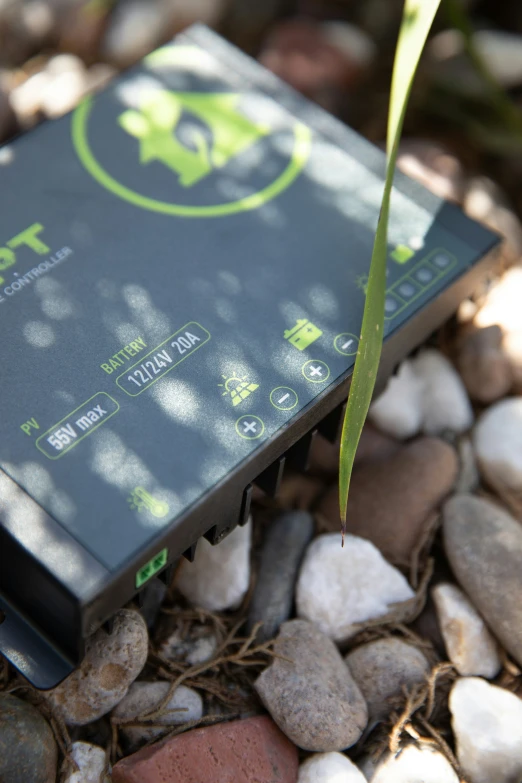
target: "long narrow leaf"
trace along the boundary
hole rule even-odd
[[[384,191],[373,248],[358,353],[356,359],[341,439],[339,489],[343,544],[346,527],[346,514],[350,481],[355,454],[371,401],[382,349],[383,337],[386,276],[388,222],[391,192],[399,142],[408,101],[416,69],[430,29],[441,0],[405,0],[402,22],[396,52],[393,72],[388,121],[387,144],[387,164]]]

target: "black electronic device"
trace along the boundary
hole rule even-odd
[[[0,150],[0,289],[2,409],[0,427],[0,651],[38,688],[52,687],[81,661],[85,639],[157,575],[161,576],[205,534],[214,544],[248,516],[252,483],[274,490],[285,464],[301,464],[314,429],[334,439],[356,355],[370,258],[383,185],[384,154],[204,27],[194,27],[154,53],[68,116],[42,125]],[[398,173],[392,199],[384,348],[380,380],[452,313],[483,273],[499,238]]]

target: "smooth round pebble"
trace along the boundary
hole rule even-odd
[[[403,575],[386,561],[375,546],[367,540],[351,535],[346,535],[344,548],[342,547],[340,534],[331,533],[318,536],[309,546],[299,573],[296,592],[296,602],[298,616],[315,623],[322,632],[340,642],[355,634],[365,622],[393,614],[396,620],[400,614],[402,608],[396,605],[414,598],[415,594]]]
[[[464,593],[456,585],[442,583],[434,587],[431,592],[436,608],[440,627],[448,656],[460,675],[472,675],[481,676],[491,679],[497,675],[501,667],[498,645],[479,614]]]
[[[485,404],[489,404],[505,396],[510,390],[513,384],[513,374],[510,361],[508,356],[502,347],[502,331],[497,324],[477,329],[465,335],[460,341],[456,363],[465,386],[471,398]]]
[[[422,351],[414,358],[403,362],[400,367],[398,373],[389,380],[386,390],[370,407],[369,417],[373,423],[385,432],[398,438],[406,439],[422,431],[427,434],[436,435],[448,431],[459,433],[466,431],[473,424],[473,413],[466,389],[459,375],[447,358],[437,350],[429,348]]]
[[[423,419],[422,400],[422,385],[410,360],[405,360],[400,366],[397,373],[389,379],[386,389],[372,404],[369,411],[369,419],[384,432],[398,439],[408,439],[420,431]]]
[[[124,698],[111,713],[113,717],[122,720],[132,721],[156,710],[168,693],[171,686],[170,682],[162,681],[146,682],[140,681],[132,684]],[[163,714],[154,718],[154,723],[167,727],[199,720],[203,714],[203,704],[201,696],[193,689],[180,685],[175,691],[163,709]],[[145,726],[122,726],[121,731],[130,746],[135,747],[159,736],[165,731],[160,728],[152,728]]]
[[[0,693],[0,783],[54,783],[56,777],[58,753],[56,743],[51,728],[38,709],[29,703],[11,694]]]
[[[418,181],[436,195],[441,198],[461,203],[464,193],[464,172],[460,161],[446,149],[430,140],[406,138],[400,142],[397,162],[397,166],[408,176]]]
[[[474,324],[478,327],[487,327],[493,325],[498,325],[504,334],[514,333],[522,331],[522,325],[520,317],[520,303],[522,299],[522,269],[519,265],[505,271],[499,280],[488,292],[482,306],[475,315]]]
[[[508,652],[522,665],[522,605],[520,598],[522,591],[522,525],[500,507],[480,498],[469,495],[454,496],[445,504],[443,514],[443,530],[445,551],[454,573],[472,603],[480,613],[489,627]]]
[[[248,590],[250,579],[250,552],[252,523],[250,519],[243,527],[237,526],[220,544],[213,546],[204,537],[198,542],[194,562],[182,561],[175,582],[177,588],[194,606],[213,611],[220,611],[237,608]]]
[[[372,783],[459,783],[459,779],[449,761],[438,751],[427,745],[409,745],[395,756],[390,754],[378,765],[374,774],[367,779]]]
[[[478,176],[469,178],[463,204],[464,210],[468,216],[482,223],[495,232],[503,235],[504,240],[500,248],[500,257],[506,267],[518,263],[522,254],[522,227],[519,219],[514,210],[510,208],[509,202],[504,193],[495,182],[484,176]],[[502,326],[502,322],[497,320],[498,324]]]
[[[488,408],[479,419],[473,433],[473,442],[480,469],[485,479],[501,493],[516,494],[522,492],[522,398],[518,397],[503,400]]]
[[[72,744],[71,755],[73,761],[77,764],[79,769],[70,772],[64,779],[64,783],[109,783],[109,779],[106,775],[108,764],[106,752],[103,748],[87,742],[77,741]]]
[[[121,67],[125,67],[134,62],[154,49],[160,40],[165,26],[165,7],[161,0],[132,0],[117,6],[113,14],[102,46],[102,58]]]
[[[313,755],[300,765],[299,770],[297,783],[366,783],[366,779],[359,770],[347,756],[337,752],[328,752]]]
[[[367,724],[368,714],[365,701],[334,643],[312,624],[302,620],[293,620],[283,624],[274,646],[277,657],[259,676],[255,682],[256,691],[275,722],[291,741],[303,749],[318,752],[339,751],[351,746],[359,739]]]
[[[425,349],[418,354],[413,361],[414,370],[421,383],[421,398],[423,414],[422,419],[422,430],[427,434],[441,434],[447,431],[461,433],[470,428],[473,422],[473,413],[467,392],[461,379],[454,367],[439,351],[432,349]]]
[[[348,654],[345,659],[353,677],[366,700],[371,721],[377,721],[386,717],[391,709],[390,700],[403,694],[403,688],[410,690],[416,684],[424,683],[430,670],[430,665],[424,654],[417,648],[397,638],[384,638],[360,646]]]
[[[495,29],[481,29],[473,33],[473,42],[477,52],[490,73],[501,86],[507,89],[518,86],[522,84],[522,36],[517,32]]]
[[[86,642],[86,654],[81,664],[74,672],[55,688],[46,692],[45,696],[67,724],[82,726],[95,720],[108,712],[120,702],[145,665],[148,652],[148,636],[145,621],[137,611],[122,609],[114,615],[111,634],[107,634],[104,629],[100,629]]]
[[[456,749],[458,761],[470,783],[517,783],[522,777],[522,700],[508,691],[488,683],[480,678],[470,677],[457,680],[450,693],[449,706],[452,716],[452,726],[456,741]]]

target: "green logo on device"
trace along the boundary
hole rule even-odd
[[[157,83],[148,89],[137,87],[129,108],[125,108],[125,101],[113,102],[109,93],[95,100],[88,98],[75,111],[72,122],[73,143],[83,165],[101,185],[119,197],[139,207],[166,214],[189,217],[207,217],[228,215],[257,208],[281,194],[298,176],[308,159],[312,134],[307,126],[295,121],[284,130],[293,138],[287,160],[282,160],[276,144],[270,144],[274,130],[264,122],[254,121],[242,108],[243,95],[235,92],[188,92],[165,88]],[[164,66],[170,59],[174,68],[179,68],[183,46],[161,49],[148,58],[152,64],[159,61]],[[257,182],[264,178],[263,186],[249,184],[247,172],[233,188],[242,161],[241,156],[248,151],[256,153],[253,167],[251,155],[248,165]],[[110,140],[102,137],[98,124],[105,127],[110,113],[114,112],[114,127],[109,128]],[[246,191],[245,195],[228,200],[224,194]],[[132,158],[123,167],[117,159],[130,153]],[[155,197],[154,190],[163,186],[162,197]],[[266,183],[266,170],[276,172]],[[132,83],[124,87],[130,94]],[[166,188],[165,171],[169,177]]]

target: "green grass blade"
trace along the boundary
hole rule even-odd
[[[371,401],[382,349],[384,320],[384,307],[386,282],[387,241],[390,200],[399,142],[408,101],[417,66],[433,21],[441,0],[406,0],[394,63],[388,120],[387,145],[388,156],[384,191],[373,248],[360,339],[341,438],[339,486],[339,495],[343,540],[346,527],[346,513],[350,480],[355,454]]]

